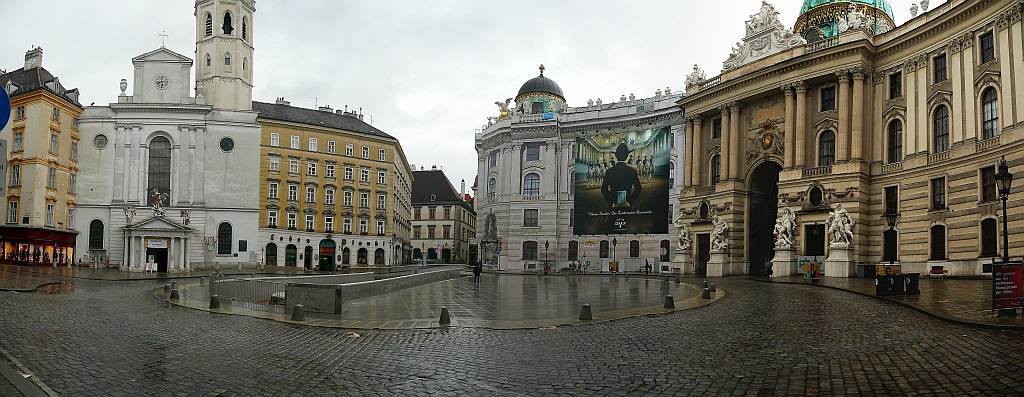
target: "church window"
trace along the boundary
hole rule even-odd
[[[229,152],[233,150],[234,144],[233,140],[229,137],[225,137],[220,140],[220,148],[225,152]]]
[[[378,160],[381,161],[386,161],[386,151],[383,149],[379,149],[378,152]]]
[[[104,225],[102,221],[98,219],[95,219],[90,222],[89,231],[89,250],[103,250],[104,234]]]
[[[314,219],[314,215],[308,214],[305,217],[305,230],[308,231],[313,231],[315,226],[314,224],[315,220]]]
[[[327,164],[326,165],[326,169],[325,173],[327,178],[335,178],[335,164],[329,163]]]
[[[335,141],[332,140],[327,142],[327,152],[330,154],[335,154],[336,150],[336,146]]]
[[[293,184],[289,184],[288,187],[288,200],[291,201],[297,201],[297,185]]]
[[[299,149],[299,136],[293,135],[290,138],[290,148],[293,149]]]
[[[999,118],[998,113],[998,104],[996,91],[994,87],[989,87],[983,92],[982,97],[983,125],[983,139],[988,139],[993,138],[998,135],[999,129],[998,122]]]
[[[231,16],[229,12],[225,12],[223,20],[223,25],[222,30],[224,34],[228,34],[228,35],[232,34],[232,33],[234,29],[232,25],[232,20]]]
[[[307,186],[306,193],[306,202],[309,203],[315,203],[315,187],[311,186]]]
[[[224,65],[226,66],[230,66],[231,64],[231,54],[228,52],[226,52],[224,56]]]
[[[344,174],[344,179],[347,180],[352,180],[353,176],[353,171],[352,167],[345,167]]]
[[[248,40],[248,20],[246,16],[243,16],[241,28],[242,32],[242,39],[244,40]]]
[[[720,156],[716,154],[711,158],[710,171],[710,184],[713,185],[717,184],[720,180]]]
[[[488,181],[487,190],[487,198],[492,201],[495,197],[496,193],[496,179],[491,177]]]
[[[328,205],[333,205],[334,203],[334,189],[332,188],[325,188],[325,204]]]
[[[941,105],[935,109],[933,117],[933,132],[934,136],[933,145],[933,153],[938,153],[947,151],[949,148],[949,114],[948,109],[945,105]]]
[[[221,222],[218,227],[218,255],[224,255],[231,254],[231,249],[233,244],[232,227],[228,222]]]
[[[298,173],[298,169],[299,163],[298,159],[293,158],[289,158],[289,173],[296,174]]]
[[[308,150],[313,152],[317,152],[318,146],[317,138],[309,138],[308,141]]]
[[[279,171],[279,168],[280,158],[276,156],[270,156],[268,159],[268,167],[269,171]]]
[[[824,130],[819,137],[819,151],[818,166],[821,167],[831,166],[834,162],[835,158],[835,134],[830,130]]]
[[[992,31],[988,31],[979,36],[981,54],[981,63],[986,63],[994,59],[995,59],[994,44],[994,40]]]
[[[278,194],[279,186],[278,182],[270,182],[268,186],[268,197],[272,199],[276,199],[278,198]]]
[[[821,112],[835,110],[836,106],[836,97],[835,86],[830,86],[826,87],[822,87],[820,92],[821,96],[820,110]]]
[[[526,161],[538,161],[540,153],[540,145],[534,144],[526,146],[525,150],[526,152]]]
[[[315,176],[317,172],[317,163],[314,161],[308,161],[307,164],[307,171],[308,175],[313,176]]]
[[[365,146],[362,147],[361,155],[363,159],[368,159],[369,157],[369,147]]]
[[[296,230],[297,216],[295,213],[288,213],[287,216],[287,225],[288,229],[292,230]]]
[[[942,260],[946,259],[946,228],[942,225],[935,225],[930,228],[931,241],[930,260]]]
[[[538,196],[540,192],[540,176],[536,173],[528,173],[524,178],[522,193],[525,196]]]
[[[889,163],[897,163],[902,161],[902,122],[897,119],[891,121],[889,124],[887,137],[888,145],[888,154],[887,158]]]
[[[630,242],[629,253],[629,257],[634,258],[638,258],[640,255],[640,242],[637,240],[631,240]]]
[[[163,205],[169,205],[171,169],[171,145],[169,140],[164,136],[153,138],[149,145],[148,184],[148,191],[151,193],[155,190],[165,194],[163,197]],[[148,205],[153,205],[152,198],[152,194],[147,194],[147,201]]]
[[[99,134],[94,137],[93,143],[95,147],[100,150],[104,149],[106,146],[108,141],[107,137],[103,134]],[[19,140],[21,134],[15,134],[15,142],[16,146],[15,146],[14,150],[20,150],[20,138]]]
[[[384,171],[378,171],[378,184],[385,184],[386,182],[386,172]]]
[[[8,212],[7,223],[17,223],[18,219],[18,201],[12,201],[8,203]]]
[[[280,137],[279,133],[273,132],[275,133],[271,133],[270,140],[270,145],[274,147],[278,147],[280,143]]]
[[[212,15],[209,13],[206,14],[205,27],[205,36],[208,37],[212,35],[213,27],[213,22]]]

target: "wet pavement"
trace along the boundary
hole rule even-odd
[[[341,315],[306,313],[306,320],[298,323],[308,325],[348,328],[403,329],[438,327],[441,308],[446,307],[449,311],[452,326],[506,329],[533,328],[556,325],[580,324],[642,315],[659,314],[694,308],[713,303],[727,295],[724,289],[719,289],[711,299],[701,299],[701,290],[694,278],[676,282],[668,278],[615,275],[505,275],[483,274],[480,283],[475,283],[472,277],[463,277],[395,291],[387,294],[344,302]],[[232,303],[212,311],[219,313],[234,314],[291,322],[289,313],[285,313],[283,306],[255,305]],[[173,303],[209,311],[207,286],[191,284],[179,286],[181,298]],[[587,321],[578,320],[581,308],[584,303],[591,305],[593,320]],[[673,295],[674,309],[664,309],[666,295]],[[166,298],[165,294],[157,293],[157,297]]]
[[[906,305],[932,314],[940,318],[971,323],[1004,327],[1016,327],[1024,329],[1024,317],[993,317],[991,296],[992,279],[926,278],[919,279],[920,294],[914,295],[883,297],[878,298]],[[781,283],[792,283],[814,285],[841,289],[875,297],[875,288],[874,279],[854,278],[825,278],[812,282],[801,277],[781,277],[779,278],[761,278],[757,280]]]
[[[8,265],[0,265],[0,290],[5,291],[32,292],[42,287],[65,283],[69,283],[74,269],[64,267],[60,268],[44,267],[32,267]]]
[[[343,329],[300,326],[247,317],[215,314],[166,304],[152,296],[162,281],[119,282],[79,280],[74,293],[58,295],[0,292],[0,345],[40,380],[61,395],[225,395],[646,395],[1019,395],[1024,392],[1024,358],[1018,353],[1024,331],[992,329],[946,322],[902,306],[839,290],[726,278],[718,282],[729,294],[714,305],[652,317],[646,316],[545,330],[497,330],[463,327],[410,330],[359,330],[358,337]]]

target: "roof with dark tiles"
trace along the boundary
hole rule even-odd
[[[429,170],[413,170],[412,201],[412,206],[429,205],[462,205],[472,211],[472,206],[460,197],[463,197],[456,191],[443,171],[439,169],[431,169]]]
[[[296,107],[290,105],[253,101],[252,106],[254,111],[258,112],[260,118],[332,128],[361,133],[388,139],[395,139],[394,137],[360,120],[357,116],[341,114],[325,111]]]
[[[42,89],[46,90],[80,107],[82,106],[77,100],[72,98],[69,94],[78,94],[78,88],[66,89],[61,85],[59,80],[44,68],[40,66],[27,69],[22,68],[0,75],[0,85],[6,86],[9,82],[19,87],[8,95],[12,98],[19,95]],[[46,85],[54,81],[53,88]]]

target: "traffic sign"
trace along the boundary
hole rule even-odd
[[[4,87],[0,86],[0,131],[4,128],[9,121],[11,116],[11,105],[10,98]]]

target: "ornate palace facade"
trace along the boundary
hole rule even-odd
[[[1004,156],[1012,173],[1024,171],[1024,28],[1021,17],[1024,1],[952,0],[919,14],[900,26],[886,26],[893,20],[887,2],[807,0],[793,32],[783,26],[768,3],[747,22],[747,37],[727,60],[720,75],[708,78],[696,68],[687,80],[686,96],[678,104],[686,110],[686,172],[679,200],[683,219],[695,234],[694,245],[680,255],[695,261],[690,271],[727,274],[765,273],[773,256],[772,233],[777,217],[788,206],[796,215],[795,255],[822,258],[831,254],[825,219],[841,205],[853,221],[849,266],[832,269],[826,276],[851,277],[857,265],[894,260],[906,271],[928,272],[935,265],[954,275],[980,275],[1003,247],[994,175],[996,163]],[[725,262],[709,265],[714,218],[727,224]],[[1009,198],[1009,235],[1024,230],[1024,202],[1019,183]],[[882,215],[887,209],[901,214],[895,230],[890,232]],[[1010,237],[1010,255],[1024,254],[1024,240]],[[791,265],[773,267],[777,275],[793,272]]]

